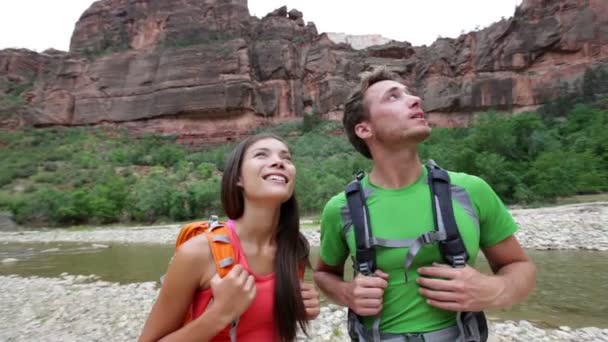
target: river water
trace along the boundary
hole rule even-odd
[[[489,318],[499,320],[527,320],[546,327],[555,327],[566,325],[574,328],[592,326],[608,329],[608,252],[570,250],[564,251],[544,251],[531,250],[527,251],[538,267],[537,288],[526,302],[509,309],[488,311]],[[0,264],[0,275],[14,274],[25,276],[58,277],[61,273],[88,275],[94,274],[106,281],[125,283],[156,281],[165,271],[168,262],[173,253],[172,245],[148,244],[119,244],[99,245],[88,243],[54,243],[5,243],[0,246],[0,260],[10,258],[19,259],[15,264]],[[480,258],[477,263],[484,272],[490,272],[484,260]],[[317,248],[312,248],[312,259],[316,260]]]

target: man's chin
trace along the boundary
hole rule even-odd
[[[429,125],[423,129],[422,128],[416,132],[412,132],[411,136],[411,139],[417,143],[421,143],[427,139],[431,134],[432,129]]]

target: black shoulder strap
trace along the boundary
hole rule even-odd
[[[433,160],[429,160],[427,165],[428,173],[428,181],[431,193],[433,213],[435,228],[438,232],[445,231],[446,235],[446,239],[439,242],[439,246],[442,256],[447,263],[454,267],[464,267],[468,260],[468,256],[463,242],[460,236],[454,215],[451,198],[450,181],[448,173],[437,165]]]
[[[345,192],[349,211],[354,229],[356,244],[355,268],[359,272],[365,275],[370,275],[375,272],[376,267],[375,252],[374,248],[370,244],[372,234],[371,229],[368,209],[361,183],[364,176],[364,172],[358,172],[354,180],[346,186]]]

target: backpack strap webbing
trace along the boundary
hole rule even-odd
[[[235,264],[236,260],[235,251],[230,239],[230,232],[227,224],[219,221],[218,220],[217,216],[212,216],[208,222],[208,228],[205,234],[207,238],[214,261],[217,274],[222,278],[228,274]],[[229,333],[231,342],[237,342],[237,329],[240,317],[237,317],[230,325]]]
[[[227,225],[216,220],[216,221],[209,221],[209,228],[205,234],[208,241],[218,275],[223,278],[233,267],[236,261],[234,248],[231,242],[229,229]]]
[[[354,229],[356,244],[356,251],[354,268],[358,272],[368,276],[374,273],[376,269],[375,250],[371,244],[371,240],[372,234],[369,222],[369,214],[362,187],[361,182],[364,176],[364,172],[358,172],[354,180],[346,186],[345,192],[348,208],[350,212]]]
[[[450,179],[447,171],[438,166],[433,160],[429,160],[427,164],[428,174],[428,181],[431,193],[434,223],[436,231],[440,234],[444,233],[446,238],[439,241],[439,246],[442,257],[448,264],[455,268],[461,267],[465,267],[469,257],[464,244],[460,236],[453,212]],[[460,332],[459,340],[466,341],[480,342],[487,341],[488,337],[488,332],[487,319],[483,311],[477,312],[458,312],[457,317],[457,326]]]
[[[188,240],[198,235],[205,234],[211,251],[217,273],[220,277],[224,277],[234,266],[236,261],[234,248],[231,242],[229,228],[225,223],[218,220],[217,216],[213,215],[208,221],[199,221],[190,223],[185,225],[181,228],[176,241],[176,250],[184,243]],[[238,323],[238,318],[230,324],[230,334],[231,342],[235,342]],[[193,313],[193,306],[191,303],[184,319],[184,325],[192,321]]]
[[[439,246],[442,257],[447,263],[453,267],[464,267],[468,259],[468,254],[459,233],[453,211],[450,180],[447,171],[439,167],[432,159],[427,163],[428,177],[428,182],[431,194],[432,207],[435,230],[440,234],[445,234],[445,238],[439,241]]]
[[[356,272],[361,273],[366,276],[373,276],[376,269],[376,265],[375,250],[372,244],[372,235],[368,209],[362,187],[361,182],[365,174],[362,172],[358,172],[353,181],[346,186],[345,192],[348,208],[351,214],[352,224],[354,228],[356,247],[355,259],[353,265]],[[352,340],[358,341],[362,325],[361,318],[352,311],[349,307],[348,318],[348,331]],[[373,340],[380,341],[380,333],[379,326],[380,324],[381,312],[374,319],[372,330]]]

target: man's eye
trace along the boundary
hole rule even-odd
[[[395,100],[397,99],[397,95],[393,95],[395,94],[389,96],[389,100],[392,100],[390,101]]]

